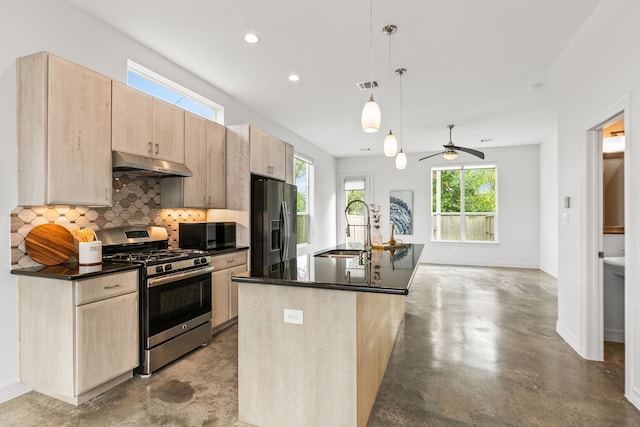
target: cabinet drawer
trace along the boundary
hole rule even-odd
[[[116,296],[138,291],[138,270],[132,270],[118,273],[108,274],[89,279],[76,281],[74,282],[75,302],[76,306]]]
[[[216,270],[220,270],[229,268],[248,263],[247,262],[247,255],[246,251],[241,251],[237,252],[220,255],[212,256],[212,263]]]

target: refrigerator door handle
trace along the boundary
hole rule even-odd
[[[289,250],[289,236],[290,232],[289,227],[289,214],[287,204],[284,200],[281,203],[281,213],[283,221],[281,229],[281,239],[283,239],[283,243],[281,246],[281,261],[285,261],[286,257],[288,256]],[[282,232],[282,228],[284,228],[284,232]]]

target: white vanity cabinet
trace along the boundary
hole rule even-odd
[[[132,377],[132,372],[139,364],[138,270],[131,270],[97,276],[81,280],[65,280],[34,276],[19,276],[20,370],[21,381],[28,383],[37,391],[72,404],[78,405]]]

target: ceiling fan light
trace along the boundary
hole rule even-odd
[[[385,138],[384,143],[384,155],[389,157],[394,156],[397,154],[398,149],[398,145],[397,140],[395,136],[390,129],[389,132]]]
[[[380,108],[378,104],[374,99],[372,93],[368,101],[364,106],[362,111],[361,122],[363,131],[369,133],[377,132],[379,130],[381,121],[381,115]]]
[[[396,168],[402,170],[402,169],[406,169],[407,163],[407,159],[405,154],[401,149],[399,153],[397,154],[396,159]]]
[[[458,157],[458,153],[454,151],[447,151],[443,153],[443,158],[450,160],[456,159]]]

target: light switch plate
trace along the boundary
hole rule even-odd
[[[284,309],[284,322],[287,323],[298,324],[302,325],[303,323],[303,310]]]

